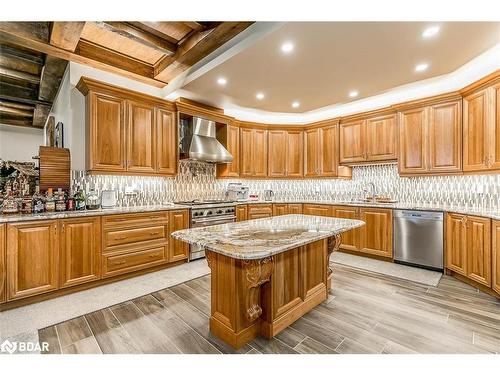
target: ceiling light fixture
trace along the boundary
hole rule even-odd
[[[428,66],[428,64],[426,63],[420,63],[422,64],[418,64],[415,68],[415,71],[418,72],[422,72],[426,70],[427,70]]]
[[[300,106],[300,102],[296,101],[295,100],[292,104],[293,109],[294,108],[298,108]]]
[[[353,98],[358,96],[359,92],[355,90],[354,90],[350,92],[349,93],[349,97]]]
[[[284,53],[290,53],[294,48],[294,44],[290,42],[286,42],[282,44],[281,49]]]
[[[265,93],[259,92],[256,94],[256,98],[259,100],[260,100],[264,99],[265,95],[263,94]]]
[[[217,82],[218,84],[223,86],[227,84],[227,79],[223,77],[221,77],[217,79]]]
[[[440,28],[439,26],[433,26],[429,27],[423,31],[422,36],[424,38],[430,38],[434,36],[439,32]]]

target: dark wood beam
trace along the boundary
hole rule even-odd
[[[49,41],[49,37],[50,31],[49,22],[0,22],[0,30],[10,33],[10,34],[46,43]]]
[[[43,128],[46,122],[52,106],[36,105],[35,108],[33,116],[33,126],[35,127],[39,127]]]
[[[0,112],[0,124],[27,127],[33,128],[32,122],[32,118],[23,118],[6,114],[4,114]]]
[[[123,22],[93,22],[98,26],[103,29],[124,37],[130,40],[165,54],[170,55],[174,54],[177,48],[177,45],[167,40],[161,38],[153,34],[148,33],[138,28]]]
[[[43,68],[40,80],[38,99],[49,102],[53,102],[56,96],[62,79],[68,63],[67,61],[53,56],[47,55],[44,67]]]
[[[37,75],[26,73],[12,69],[0,66],[0,77],[7,77],[15,80],[24,81],[34,84],[39,84],[40,82],[40,77]]]
[[[224,22],[211,29],[193,34],[181,42],[175,55],[171,57],[167,57],[159,61],[155,66],[155,71],[154,78],[165,82],[169,82],[174,78],[189,68],[197,62],[218,48],[251,25],[253,22]]]
[[[182,22],[192,29],[196,31],[201,31],[205,29],[205,28],[201,23],[194,21],[184,21],[186,22]]]
[[[90,66],[109,72],[127,77],[156,87],[163,88],[165,83],[153,78],[153,68],[148,65],[148,75],[141,75],[141,73],[144,69],[136,71],[132,70],[127,70],[115,65],[90,58],[86,56],[71,52],[49,44],[41,42],[33,38],[25,36],[21,36],[2,30],[2,23],[0,23],[0,43],[7,43],[11,45],[15,45],[41,52],[52,56]],[[82,39],[79,44],[82,44]]]
[[[0,83],[0,98],[5,98],[3,99],[12,98],[15,102],[19,98],[22,103],[22,99],[28,100],[32,100],[36,101],[38,98],[38,91],[32,88],[20,85],[12,84],[14,83],[1,80]]]
[[[43,101],[41,101],[37,99],[33,99],[21,98],[10,95],[5,94],[7,93],[2,92],[2,88],[0,86],[0,100],[3,100],[12,102],[28,104],[33,105],[33,106],[37,104],[50,105],[51,103]]]
[[[79,41],[84,28],[86,22],[53,22],[50,37],[50,44],[57,47],[73,52],[74,52]]]
[[[0,113],[4,114],[8,114],[13,116],[22,117],[32,118],[33,116],[33,108],[29,109],[22,109],[9,106],[6,106],[2,104],[0,104]]]

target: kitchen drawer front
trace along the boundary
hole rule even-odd
[[[168,211],[162,211],[160,212],[141,213],[133,214],[113,215],[109,215],[103,216],[103,220],[102,223],[104,228],[119,227],[124,227],[145,225],[152,226],[161,223],[168,222]]]
[[[156,226],[140,227],[139,228],[112,230],[108,229],[104,231],[104,240],[105,248],[121,245],[125,245],[133,243],[156,240],[165,239],[168,232],[167,225],[154,225]]]
[[[168,245],[163,245],[147,248],[137,251],[125,253],[121,253],[103,254],[102,261],[103,278],[110,277],[143,269],[155,266],[167,262],[167,251]]]
[[[257,204],[253,205],[248,205],[248,220],[252,220],[255,219],[272,217],[273,213],[272,204]]]

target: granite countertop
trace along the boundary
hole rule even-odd
[[[382,203],[360,202],[346,202],[327,200],[285,200],[259,201],[249,200],[247,201],[241,201],[237,203],[238,205],[249,204],[278,204],[282,203],[311,204],[322,204],[346,206],[383,208],[396,209],[445,212],[450,212],[469,215],[485,217],[497,220],[500,220],[500,213],[498,210],[484,209],[468,207],[448,205],[431,204],[427,205],[419,205],[408,203]]]
[[[236,259],[259,259],[274,255],[294,248],[327,238],[364,225],[364,221],[307,215],[284,215],[274,217],[196,228],[180,230],[172,233],[172,237]]]
[[[0,223],[20,222],[23,221],[42,220],[61,219],[79,217],[99,216],[116,214],[139,213],[145,212],[164,211],[180,209],[188,209],[188,206],[171,204],[166,204],[164,205],[141,206],[129,207],[117,207],[109,209],[88,210],[78,211],[50,212],[46,212],[38,214],[22,214],[0,215]]]

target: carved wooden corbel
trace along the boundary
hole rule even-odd
[[[335,251],[337,251],[340,246],[341,242],[341,233],[336,235],[328,238],[327,249],[326,266],[327,264],[327,278],[330,279],[333,272],[332,268],[330,266],[330,258],[331,254]]]
[[[211,270],[213,270],[212,268],[215,262],[216,254],[217,253],[207,250],[205,250],[205,255],[208,265]]]
[[[244,268],[245,274],[246,287],[249,289],[247,293],[246,303],[247,321],[252,322],[259,318],[262,313],[262,309],[260,305],[259,296],[260,286],[271,279],[270,278],[273,268],[273,258],[268,256],[267,258],[251,260],[243,260],[242,264]]]

